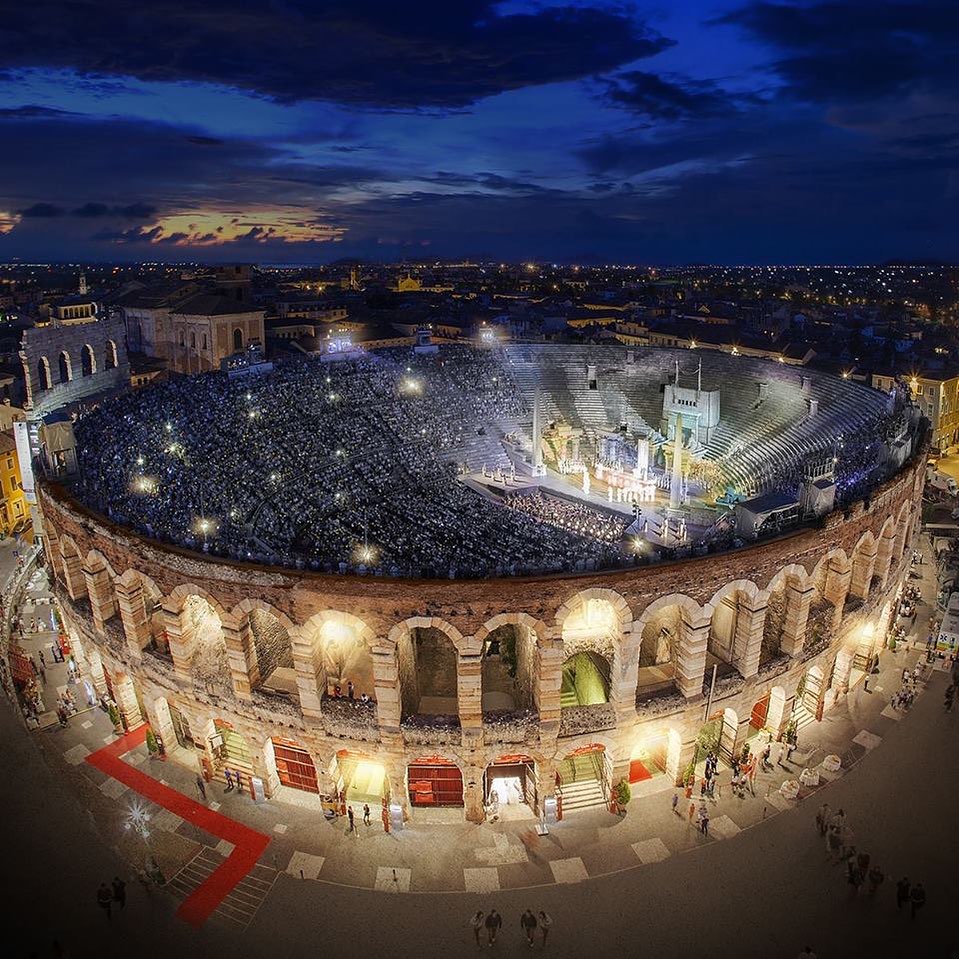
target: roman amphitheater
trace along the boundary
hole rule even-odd
[[[329,808],[367,801],[394,819],[438,814],[482,822],[492,801],[520,815],[575,816],[579,808],[605,803],[622,779],[636,792],[679,781],[712,747],[728,760],[751,736],[798,728],[801,738],[865,674],[886,637],[920,508],[924,475],[922,423],[906,399],[836,378],[733,355],[612,347],[516,346],[487,351],[423,344],[422,351],[388,350],[338,362],[309,361],[253,378],[212,374],[124,394],[83,415],[75,426],[79,474],[39,483],[47,559],[72,646],[130,729],[148,720],[170,757],[215,778],[239,768],[271,797]]]

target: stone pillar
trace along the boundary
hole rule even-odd
[[[878,544],[874,574],[879,577],[883,588],[887,585],[895,546],[895,535],[883,535],[880,539]]]
[[[98,697],[109,694],[101,658],[98,651],[94,649],[88,653],[88,663],[90,672],[90,676],[94,686],[95,691]]]
[[[690,614],[683,610],[681,614],[681,635],[676,661],[676,684],[682,695],[688,700],[695,700],[702,697],[706,660],[706,655],[710,629],[710,620],[708,616],[699,615],[693,621],[687,618]]]
[[[538,644],[538,656],[537,701],[541,734],[554,735],[558,732],[561,714],[560,697],[562,678],[562,669],[565,659],[565,653],[561,639],[551,639]]]
[[[82,572],[85,582],[86,592],[90,602],[93,624],[98,633],[103,634],[105,622],[115,614],[116,610],[112,581],[106,568],[102,567],[93,570],[83,567]]]
[[[666,772],[676,786],[684,785],[683,778],[687,770],[695,758],[697,750],[697,742],[695,739],[689,742],[680,742],[678,749],[667,754],[667,767]],[[679,807],[684,810],[685,806]]]
[[[463,767],[464,811],[466,820],[477,824],[485,822],[485,815],[483,789],[483,782],[484,766],[471,762]]]
[[[855,652],[851,649],[843,648],[838,653],[834,665],[829,688],[835,692],[837,696],[848,691],[850,673]]]
[[[147,719],[155,734],[159,736],[163,743],[167,755],[179,746],[166,700],[161,698],[154,701],[153,706],[147,705]]]
[[[793,658],[798,658],[802,651],[806,633],[810,609],[815,590],[812,585],[798,586],[788,582],[785,588],[786,614],[780,644],[781,652]]]
[[[121,675],[114,680],[113,684],[114,694],[122,719],[124,726],[129,732],[143,725],[144,721],[135,692],[132,679],[126,675]]]
[[[407,766],[404,758],[401,756],[389,758],[384,764],[390,788],[390,803],[401,805],[404,820],[409,819],[409,795],[407,787]]]
[[[290,637],[301,713],[308,722],[319,724],[322,718],[321,707],[322,691],[319,684],[319,666],[318,659],[320,655],[318,642],[316,652],[311,639],[295,628]]]
[[[378,642],[372,653],[373,667],[374,692],[377,703],[377,718],[381,736],[394,737],[401,737],[400,725],[402,712],[402,705],[396,647],[383,640]],[[402,776],[405,780],[405,766]]]
[[[640,652],[641,633],[634,634],[633,630],[636,624],[632,624],[625,633],[615,659],[610,685],[610,701],[616,709],[617,727],[622,728],[623,724],[627,723],[635,718],[639,652]]]
[[[761,595],[753,599],[740,593],[737,603],[737,613],[735,631],[733,639],[733,663],[744,678],[750,678],[758,674],[768,599]]]
[[[483,727],[482,700],[482,660],[480,654],[457,654],[457,705],[464,745],[481,740]]]
[[[854,560],[850,579],[849,592],[852,596],[859,598],[864,601],[868,599],[871,583],[877,560],[877,552],[867,553],[861,551]]]
[[[541,813],[546,799],[555,798],[556,788],[556,770],[554,762],[549,758],[536,764],[538,808],[536,812]]]
[[[143,586],[139,579],[127,584],[121,579],[117,580],[115,588],[117,605],[127,642],[128,648],[134,659],[140,659],[142,650],[150,643],[152,635],[146,611]]]
[[[221,625],[227,650],[227,656],[235,694],[239,700],[248,702],[252,700],[252,689],[259,683],[260,679],[253,638],[248,616],[243,616],[238,622],[230,616],[224,616]]]
[[[771,689],[765,724],[773,733],[773,738],[778,739],[784,725],[786,714],[786,698],[784,688],[776,686]]]
[[[907,516],[899,525],[896,532],[892,557],[893,562],[898,562],[901,558],[905,549],[909,522]]]
[[[184,622],[184,618],[179,610],[175,607],[169,607],[164,603],[163,610],[163,615],[170,654],[173,660],[175,674],[181,685],[188,686],[192,685],[191,665],[195,647],[195,633],[192,626]]]
[[[63,564],[64,580],[68,594],[73,601],[87,597],[86,583],[82,568],[82,562],[79,555],[68,554],[63,556]]]
[[[834,608],[834,614],[832,620],[833,628],[841,623],[844,605],[848,595],[852,572],[851,568],[844,571],[840,571],[830,568],[826,574],[824,597]]]

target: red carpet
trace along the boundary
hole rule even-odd
[[[142,726],[133,732],[117,738],[115,742],[86,757],[87,762],[146,798],[217,838],[226,840],[236,846],[228,858],[179,907],[176,915],[195,926],[202,925],[234,887],[253,867],[270,841],[269,837],[214,811],[150,777],[123,761],[120,756],[142,744],[148,727]]]
[[[629,779],[630,784],[651,779],[652,775],[641,760],[635,760],[630,762]]]

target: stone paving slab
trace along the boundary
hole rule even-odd
[[[509,842],[509,836],[502,834],[494,834],[494,847],[482,847],[474,849],[474,854],[479,861],[491,866],[525,862],[530,858],[524,845]]]
[[[709,835],[717,839],[726,839],[731,838],[741,832],[741,827],[734,822],[727,814],[709,820]]]
[[[554,879],[558,883],[575,883],[583,881],[589,878],[583,861],[579,856],[565,859],[553,860],[549,863]]]
[[[80,765],[91,752],[82,742],[68,749],[63,754],[65,760],[71,765]]]
[[[295,851],[287,866],[286,872],[294,877],[313,880],[317,879],[325,861],[324,857],[310,854],[300,851]]]
[[[894,709],[891,705],[887,705],[880,714],[883,717],[899,722],[902,718],[902,713],[898,710]]]
[[[642,864],[649,864],[666,860],[671,854],[669,849],[661,838],[656,837],[631,844],[632,848]]]
[[[862,746],[867,750],[872,750],[882,742],[882,737],[875,734],[867,730],[863,729],[854,737],[853,741]]]
[[[118,798],[129,790],[121,781],[110,778],[106,778],[98,787],[102,793],[114,799],[120,799]]]
[[[408,893],[410,889],[411,873],[410,868],[379,866],[377,870],[374,889],[381,892],[398,893]]]
[[[276,823],[273,827],[273,831],[278,834],[283,834],[287,832],[288,826],[283,823]]]
[[[153,816],[152,820],[154,828],[171,832],[175,831],[184,820],[170,810],[161,807],[160,810]]]
[[[490,893],[499,891],[501,887],[498,870],[494,867],[481,867],[477,868],[467,868],[463,869],[465,891],[475,893]]]
[[[229,856],[235,847],[234,844],[224,839],[223,839],[218,842],[214,848],[223,856]]]

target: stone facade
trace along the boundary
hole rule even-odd
[[[821,525],[738,550],[611,573],[451,582],[336,576],[226,563],[138,538],[78,505],[56,484],[44,482],[39,492],[47,534],[47,559],[73,640],[112,677],[130,678],[153,726],[174,745],[170,706],[189,724],[201,758],[209,758],[214,719],[228,722],[248,743],[252,770],[271,789],[277,784],[270,739],[295,740],[313,759],[321,789],[333,789],[337,754],[344,751],[384,766],[391,800],[407,808],[407,766],[423,755],[455,762],[463,774],[465,815],[476,822],[483,818],[482,774],[499,756],[523,754],[535,762],[538,803],[556,793],[556,771],[566,756],[587,746],[604,749],[612,783],[628,775],[631,762],[652,745],[659,767],[678,780],[695,754],[713,661],[724,667],[714,688],[710,716],[721,718],[721,746],[726,751],[740,748],[756,706],[764,705],[767,728],[781,734],[801,686],[804,704],[828,706],[846,693],[855,656],[869,655],[881,644],[907,567],[907,547],[920,512],[924,472],[920,458],[861,502],[825,518]],[[516,710],[483,712],[483,659],[490,636],[503,635],[503,626],[512,626],[519,651]],[[602,657],[608,669],[608,704],[562,706],[563,664],[574,650]],[[455,715],[418,715],[423,688],[418,655],[438,661],[444,648],[442,695],[455,704]],[[292,662],[297,696],[280,703],[261,693],[262,672]],[[331,684],[356,677],[356,694],[369,693],[369,705],[328,698]],[[650,665],[673,677],[663,686],[647,686]]]

